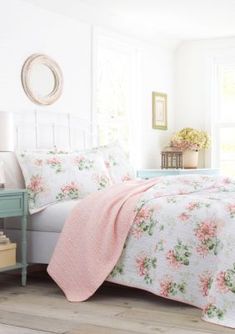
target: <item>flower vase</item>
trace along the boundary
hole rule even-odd
[[[198,151],[186,150],[183,153],[183,168],[188,169],[196,169],[198,165]]]

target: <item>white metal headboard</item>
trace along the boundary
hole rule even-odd
[[[14,115],[16,130],[15,150],[34,149],[50,149],[55,146],[61,149],[68,150],[89,148],[92,144],[92,128],[89,121],[71,114],[43,111],[25,111],[27,112],[15,113]]]

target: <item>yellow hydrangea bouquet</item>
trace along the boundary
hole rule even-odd
[[[183,128],[183,129],[176,133],[171,139],[171,146],[175,147],[183,151],[188,150],[195,151],[199,151],[203,149],[209,148],[210,144],[210,138],[208,134],[204,131],[197,130],[192,128]]]

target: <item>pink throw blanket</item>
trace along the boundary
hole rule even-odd
[[[121,255],[125,241],[136,214],[134,209],[138,199],[145,191],[158,182],[155,178],[147,181],[132,181],[125,183],[115,185],[105,191],[94,193],[78,203],[67,220],[64,227],[47,270],[49,274],[60,287],[63,291],[69,301],[82,301],[89,298],[105,280],[112,270]]]

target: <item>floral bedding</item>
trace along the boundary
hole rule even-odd
[[[114,142],[114,143],[107,145],[97,147],[92,149],[93,152],[96,152],[102,155],[111,178],[114,184],[131,180],[131,179],[135,179],[135,172],[130,163],[127,154],[119,144],[118,142]]]
[[[109,281],[125,285],[141,288],[160,296],[191,304],[203,309],[203,319],[215,323],[235,328],[235,181],[229,178],[192,175],[172,177],[172,176],[156,179],[156,184],[142,195],[135,208],[136,215],[124,247],[121,257],[108,278]]]
[[[64,152],[56,151],[42,152],[24,152],[18,154],[18,160],[24,176],[26,188],[28,192],[29,202],[29,210],[31,214],[37,212],[50,205],[60,201],[79,199],[83,198],[91,193],[102,190],[107,187],[113,184],[108,171],[106,167],[102,156],[98,153],[86,152]]]
[[[105,189],[113,184],[124,182],[135,178],[135,173],[128,160],[126,153],[117,142],[112,144],[98,147],[92,149],[72,152],[61,151],[56,148],[49,151],[30,151],[18,152],[17,156],[24,178],[25,184],[29,197],[29,210],[31,214],[38,212],[50,205],[60,201],[75,199],[81,199],[94,192]]]

